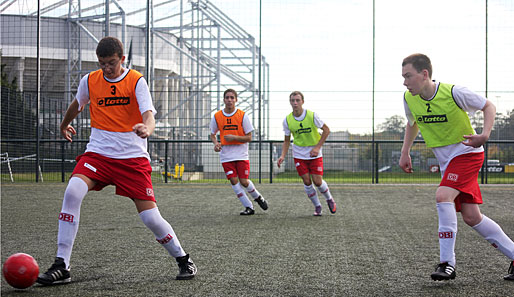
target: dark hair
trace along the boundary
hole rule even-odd
[[[304,95],[299,91],[293,91],[289,96],[290,100],[292,96],[300,95],[302,99],[303,102],[304,100]]]
[[[418,73],[425,69],[428,71],[429,77],[430,79],[432,76],[432,65],[430,59],[425,55],[420,53],[416,53],[411,55],[410,55],[403,60],[402,67],[408,64],[412,64],[413,68],[415,68],[416,69]]]
[[[121,58],[123,57],[123,46],[122,42],[118,39],[114,37],[103,37],[99,42],[96,49],[96,55],[103,58],[113,56],[116,54]]]
[[[223,95],[223,98],[225,98],[226,94],[230,92],[234,94],[236,99],[238,98],[237,92],[233,89],[229,89],[225,90],[225,91]]]

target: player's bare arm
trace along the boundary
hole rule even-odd
[[[220,152],[222,148],[221,144],[217,141],[216,134],[210,134],[210,138],[214,145],[214,151],[216,152]]]
[[[327,138],[330,133],[330,131],[329,127],[325,124],[324,124],[321,129],[322,129],[322,134],[320,139],[317,145],[311,150],[310,155],[311,157],[315,157],[318,156],[321,149]]]
[[[399,161],[399,165],[402,170],[407,173],[412,173],[413,171],[412,167],[412,163],[410,155],[410,150],[418,132],[418,127],[416,123],[413,125],[407,124],[406,127],[403,144],[402,146],[400,159]]]
[[[290,143],[290,136],[285,136],[284,139],[284,141],[282,145],[282,153],[280,157],[278,158],[277,162],[277,166],[280,168],[281,165],[285,159],[285,155],[286,156],[289,149]]]
[[[142,138],[146,138],[150,136],[153,132],[155,128],[155,121],[152,110],[147,110],[149,111],[145,111],[142,115],[143,119],[143,123],[139,123],[133,126],[133,130],[138,136]]]
[[[466,139],[462,142],[464,145],[471,146],[476,148],[482,146],[489,138],[493,126],[496,113],[496,107],[491,101],[487,100],[482,110],[484,114],[484,121],[483,130],[481,134],[471,135],[466,135],[462,136]]]
[[[76,135],[76,131],[70,124],[77,116],[83,109],[83,108],[79,110],[79,104],[77,100],[78,99],[74,99],[71,104],[70,104],[60,125],[60,128],[61,134],[64,138],[70,142],[72,142],[72,135]]]
[[[251,142],[252,138],[252,132],[250,132],[243,136],[235,135],[225,135],[224,138],[227,141],[236,141],[245,143],[247,142]]]

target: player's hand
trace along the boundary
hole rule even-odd
[[[474,135],[469,134],[471,135],[463,135],[463,137],[467,140],[462,141],[462,145],[463,144],[467,146],[471,146],[475,148],[477,148],[483,145],[488,139],[488,137],[484,135],[480,134]]]
[[[145,124],[141,123],[139,123],[133,126],[133,132],[135,132],[138,136],[142,138],[146,138],[150,136],[150,132],[148,128]]]
[[[218,143],[214,145],[214,151],[216,152],[220,152],[222,148],[222,145],[219,143]]]
[[[281,164],[284,162],[285,158],[281,156],[281,157],[278,158],[277,163],[278,168],[280,168]]]
[[[411,158],[409,154],[401,154],[399,165],[402,170],[407,173],[412,173],[413,171],[412,165]]]
[[[72,135],[76,135],[76,130],[70,125],[69,124],[66,128],[62,129],[61,130],[61,134],[64,138],[70,142],[72,142]]]
[[[314,147],[310,152],[310,157],[317,157],[319,154],[320,148],[316,147]]]

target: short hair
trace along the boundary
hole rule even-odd
[[[113,56],[116,54],[121,58],[123,57],[123,46],[122,42],[118,39],[114,37],[109,37],[109,36],[101,39],[98,44],[96,50],[96,55],[103,58]]]
[[[228,89],[224,91],[223,98],[225,98],[226,94],[231,92],[232,93],[234,94],[236,99],[238,98],[237,96],[237,92],[233,89]]]
[[[303,102],[304,100],[304,95],[299,91],[293,91],[289,96],[290,100],[292,96],[300,95],[302,99]]]
[[[432,77],[432,65],[430,59],[425,55],[420,53],[416,53],[410,55],[403,60],[402,67],[408,64],[412,64],[413,68],[415,68],[416,69],[418,73],[425,69],[427,70],[430,78]]]

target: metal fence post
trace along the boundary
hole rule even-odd
[[[377,142],[375,142],[375,149],[374,162],[375,166],[374,167],[375,183],[377,184],[379,183],[378,160],[379,152],[378,154],[379,143]]]
[[[63,142],[61,142],[61,180],[64,184],[65,180],[65,156],[64,151],[65,143]]]
[[[271,142],[269,142],[269,166],[270,178],[269,176],[270,184],[274,183],[273,182],[273,153],[272,155],[273,143]]]
[[[165,151],[164,168],[164,177],[165,183],[168,183],[168,142],[165,142]]]

